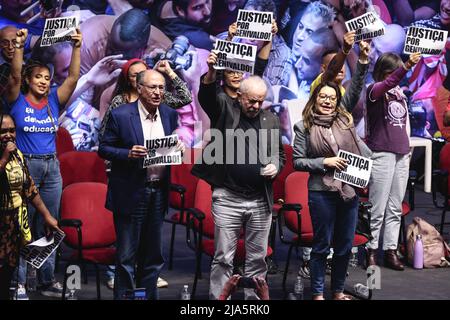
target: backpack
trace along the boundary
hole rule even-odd
[[[408,260],[409,264],[413,264],[414,247],[417,235],[421,234],[422,238],[424,254],[424,268],[433,268],[442,266],[441,260],[450,257],[450,248],[438,231],[431,225],[424,220],[416,216],[408,227],[407,234]]]

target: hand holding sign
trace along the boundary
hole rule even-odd
[[[328,158],[325,158],[323,162],[324,166],[328,167],[329,168],[333,168],[343,171],[341,170],[345,170],[348,164],[347,165],[347,160],[343,159],[345,158],[337,157],[332,157]]]
[[[217,54],[213,51],[215,50],[211,51],[207,59],[207,63],[209,68],[212,69],[213,69],[213,67],[217,62]]]
[[[411,54],[408,60],[405,64],[405,66],[408,70],[415,66],[420,60],[421,58],[421,54],[420,52],[416,52],[416,53]]]
[[[271,33],[272,31],[272,36],[276,35],[278,32],[278,27],[276,21],[277,20],[273,20],[272,22],[272,26]]]
[[[235,35],[237,31],[237,23],[236,22],[232,23],[229,27],[228,31],[228,35],[226,39],[227,41],[231,41]]]
[[[346,33],[345,34],[343,38],[343,51],[347,56],[355,43],[355,36],[356,32],[354,31],[350,31]]]
[[[53,234],[53,232],[58,232],[64,234],[64,232],[58,227],[58,223],[56,219],[49,214],[44,217],[45,228],[46,230],[46,236],[47,238]]]
[[[27,38],[28,34],[28,30],[26,29],[21,29],[16,32],[16,43],[17,43],[16,47],[19,48],[23,48]]]
[[[71,34],[72,42],[75,48],[80,48],[82,43],[82,37],[81,30],[78,28],[76,28],[76,33],[72,35]]]
[[[147,149],[143,146],[139,145],[134,145],[131,150],[129,150],[128,158],[137,159],[146,157],[148,153]]]

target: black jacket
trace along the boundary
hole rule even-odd
[[[226,145],[226,133],[227,129],[233,132],[239,124],[241,113],[241,107],[237,101],[232,101],[217,83],[207,84],[203,83],[204,74],[201,79],[200,89],[198,96],[200,104],[211,120],[211,128],[216,129],[221,133],[223,140],[223,150],[227,150]],[[277,167],[279,173],[282,169],[286,160],[284,151],[281,140],[280,127],[279,119],[269,111],[262,110],[260,114],[260,119],[261,129],[268,130],[268,137],[267,144],[262,144],[262,147],[267,148],[263,154],[268,154],[269,162]],[[206,181],[212,186],[222,187],[225,179],[226,169],[226,154],[216,156],[221,158],[221,162],[216,162],[212,164],[206,164],[203,155],[200,163],[195,164],[192,170],[192,174]],[[272,180],[267,179],[265,183],[265,197],[270,207],[273,205],[273,197]],[[202,152],[208,155],[212,148],[211,144],[216,143],[213,134],[212,139]]]

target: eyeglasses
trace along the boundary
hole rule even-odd
[[[337,101],[337,97],[334,95],[333,95],[319,94],[318,97],[320,100],[325,101],[328,99],[331,101],[329,102],[336,103]]]
[[[11,47],[9,46],[15,47],[17,43],[18,42],[14,39],[10,41],[10,40],[5,39],[0,41],[0,47],[5,48]]]
[[[0,130],[0,134],[7,134],[8,132],[12,134],[14,134],[16,132],[16,128],[12,127],[10,128],[1,128]]]
[[[148,92],[153,93],[159,90],[160,93],[164,93],[165,91],[165,87],[163,86],[152,85],[148,85],[140,83],[138,84],[144,87],[145,87]]]

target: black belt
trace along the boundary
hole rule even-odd
[[[56,159],[56,153],[52,153],[54,154],[44,154],[40,155],[30,154],[23,154],[24,157],[28,159],[34,159],[49,160]]]
[[[163,185],[163,181],[161,180],[150,180],[152,181],[148,181],[145,183],[145,187],[154,188],[161,188]]]

